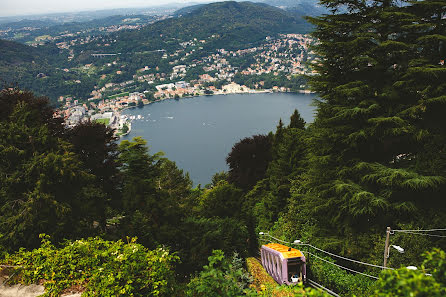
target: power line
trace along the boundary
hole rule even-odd
[[[424,229],[412,230],[393,230],[391,231],[400,232],[408,232],[406,231],[413,232],[427,232],[442,231],[446,231],[446,228],[439,228],[437,229],[426,229],[422,230]]]
[[[321,249],[309,244],[307,245],[319,251],[327,254],[344,260],[353,262],[358,264],[365,265],[382,269],[388,269],[393,270],[393,268],[385,267],[378,265],[368,263],[348,258],[338,255],[332,253]]]
[[[274,237],[267,233],[263,234],[266,235],[278,241],[288,244],[303,245],[308,246],[314,249],[334,257],[359,264],[373,267],[382,269],[395,270],[392,268],[386,267],[378,265],[367,263],[341,256],[321,249],[310,244],[304,243],[292,243],[284,241]]]
[[[338,267],[342,269],[348,270],[348,271],[363,275],[368,277],[371,278],[378,280],[380,278],[371,275],[354,270],[337,264],[329,261],[312,253],[308,251],[307,252],[307,253],[321,260]]]
[[[393,231],[402,233],[418,235],[434,237],[446,238],[446,236],[445,235],[429,234],[417,232],[406,231],[398,230],[400,231],[394,230]]]

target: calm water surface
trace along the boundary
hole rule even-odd
[[[122,112],[128,115],[141,115],[141,119],[132,121],[132,132],[121,139],[131,139],[137,136],[141,136],[148,142],[151,154],[162,150],[166,157],[176,162],[178,167],[188,172],[195,185],[200,184],[204,185],[210,182],[213,174],[223,170],[228,170],[225,159],[234,144],[243,138],[258,134],[265,134],[275,130],[280,118],[287,124],[294,109],[298,109],[302,117],[308,122],[313,122],[315,107],[311,105],[315,95],[280,93],[264,94],[239,94],[197,97],[177,100],[167,100],[148,105],[141,109],[135,108]]]

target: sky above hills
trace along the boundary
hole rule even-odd
[[[59,0],[0,0],[0,16],[4,17],[8,16],[12,16],[36,14],[44,14],[48,13],[65,12],[108,9],[117,8],[145,7],[165,5],[171,3],[178,3],[182,4],[202,2],[214,2],[207,0],[74,0],[61,1]]]

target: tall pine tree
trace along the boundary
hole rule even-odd
[[[318,73],[311,81],[314,90],[320,94],[317,117],[311,129],[309,164],[305,177],[296,182],[293,197],[301,206],[294,211],[304,212],[306,217],[316,218],[320,237],[340,239],[345,243],[351,238],[356,240],[359,235],[383,231],[387,225],[394,226],[409,222],[419,226],[435,226],[445,222],[446,160],[445,134],[446,90],[446,65],[444,65],[446,37],[444,19],[446,6],[444,1],[404,1],[382,0],[369,1],[351,0],[321,0],[334,13],[311,19],[316,28],[314,35],[320,41],[316,49],[321,58],[315,67]]]

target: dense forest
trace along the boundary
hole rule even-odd
[[[383,271],[336,260],[306,249],[324,261],[313,258],[308,265],[312,278],[343,296],[444,296],[446,292],[446,211],[445,197],[446,191],[446,67],[443,62],[446,55],[446,4],[440,1],[397,1],[321,0],[333,13],[309,19],[317,27],[313,35],[319,39],[316,50],[321,58],[314,66],[319,74],[308,78],[320,97],[314,123],[306,124],[297,111],[291,111],[290,125],[286,126],[280,121],[275,131],[267,135],[255,135],[235,143],[227,159],[229,171],[215,174],[210,185],[194,188],[187,174],[160,153],[150,153],[145,140],[138,138],[118,144],[111,130],[99,123],[84,123],[68,130],[54,115],[48,100],[14,88],[4,89],[0,95],[0,253],[11,282],[35,283],[43,280],[49,296],[57,296],[66,289],[77,286],[88,296],[323,296],[321,292],[299,287],[267,288],[259,293],[249,287],[250,280],[242,259],[257,252],[262,240],[258,235],[261,230],[290,243],[297,239],[342,256],[381,266],[386,228],[391,227],[390,241],[405,248],[402,254],[391,251],[388,266],[396,269]],[[334,262],[377,278],[347,272],[329,264]],[[417,266],[418,270],[405,269],[410,265]]]

